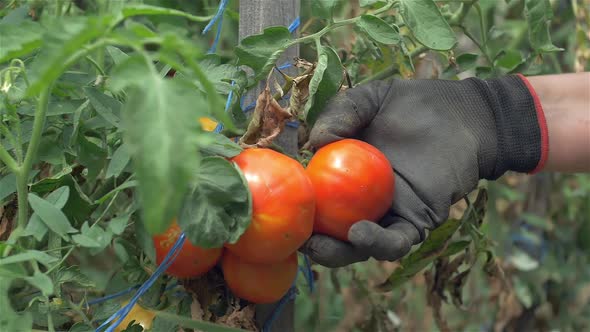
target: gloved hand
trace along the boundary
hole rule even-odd
[[[333,98],[319,117],[311,131],[310,142],[316,149],[341,138],[355,138],[363,140],[378,148],[389,158],[396,175],[396,185],[393,204],[389,212],[379,223],[360,221],[351,227],[348,234],[350,244],[324,235],[314,234],[301,249],[319,264],[329,267],[338,267],[372,258],[393,261],[408,253],[413,245],[423,241],[426,231],[435,228],[447,219],[451,205],[475,189],[480,179],[494,180],[509,170],[520,172],[535,172],[541,169],[547,158],[548,148],[547,128],[540,103],[528,81],[521,75],[488,80],[472,78],[459,81],[441,80],[407,80],[377,81],[346,90]]]

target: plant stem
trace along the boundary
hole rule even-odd
[[[14,159],[2,145],[0,145],[0,160],[15,174],[18,170],[18,165],[16,161]]]
[[[17,177],[18,212],[18,225],[24,229],[28,220],[28,203],[27,199],[28,191],[27,184],[34,157],[36,156],[45,122],[46,114],[50,91],[53,84],[49,84],[40,94],[35,112],[32,134],[26,153],[23,163],[18,169],[16,173]]]
[[[360,17],[356,17],[339,21],[328,25],[319,31],[315,33],[294,40],[287,44],[286,48],[293,45],[300,43],[304,43],[312,41],[317,38],[318,39],[327,33],[339,27],[347,25],[356,23],[360,18]]]

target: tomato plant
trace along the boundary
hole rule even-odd
[[[297,253],[290,254],[285,260],[267,264],[251,263],[228,251],[223,255],[221,264],[223,269],[224,279],[232,292],[239,297],[255,303],[271,303],[279,300],[289,289],[294,282],[298,269]]]
[[[248,149],[232,159],[243,172],[252,195],[253,212],[251,224],[236,243],[226,245],[229,251],[246,261],[258,263],[274,263],[285,259],[298,249],[311,234],[313,226],[316,201],[312,185],[303,168],[296,160],[270,149]]]
[[[179,253],[176,258],[165,272],[178,278],[192,278],[200,276],[206,273],[217,263],[221,256],[222,252],[222,248],[214,248],[206,249],[194,245],[189,241],[185,241]],[[174,221],[168,229],[163,233],[153,237],[156,256],[156,263],[160,264],[180,235],[182,231],[177,223]]]
[[[170,331],[185,327],[202,330],[255,329],[253,304],[243,308],[227,293],[227,286],[255,302],[274,301],[284,294],[296,276],[295,251],[311,233],[317,193],[307,176],[322,157],[319,153],[306,172],[300,165],[312,156],[306,145],[308,132],[330,98],[343,89],[377,79],[492,77],[515,73],[532,74],[589,69],[588,8],[579,0],[464,0],[421,0],[301,1],[301,18],[295,13],[279,26],[267,27],[238,41],[238,21],[256,14],[274,18],[266,9],[284,13],[283,2],[264,0],[265,9],[244,14],[240,7],[264,3],[260,1],[202,1],[152,0],[88,1],[13,0],[0,2],[0,331],[94,331],[120,308],[118,296],[142,291],[141,303],[157,309],[151,330]],[[461,296],[465,280],[487,272],[498,281],[502,264],[482,224],[484,199],[470,203],[463,219],[451,219],[411,254],[401,260],[399,269],[380,271],[389,277],[382,288],[391,291],[386,298],[363,288],[369,282],[357,280],[363,269],[354,267],[333,271],[319,269],[323,296],[298,296],[301,331],[326,331],[336,326],[373,330],[430,330],[412,327],[417,309],[396,314],[399,305],[409,304],[406,294],[421,294],[427,280],[429,301],[440,321],[444,293],[452,295],[452,302],[464,308]],[[576,204],[566,204],[566,213],[548,211],[562,220],[563,227],[546,228],[558,249],[537,279],[508,278],[496,283],[513,292],[496,297],[521,301],[524,314],[549,304],[560,309],[551,328],[561,329],[560,322],[570,322],[572,330],[584,330],[582,306],[563,301],[585,292],[581,284],[571,287],[570,277],[585,280],[564,267],[573,256],[577,267],[588,266],[578,255],[567,231],[579,234],[581,244],[585,235],[569,222],[587,213],[583,178],[574,178],[579,185],[561,193]],[[169,272],[200,277],[181,279],[156,273],[165,248],[181,229],[187,241]],[[334,218],[329,192],[320,188],[321,201],[317,210]],[[347,200],[345,208],[348,220],[364,217],[357,201]],[[501,186],[492,203],[523,199]],[[516,254],[507,259],[526,272],[536,263]],[[408,292],[395,291],[424,269],[427,275]],[[224,245],[227,285],[218,269],[212,267]],[[476,329],[489,322],[489,312],[506,313],[494,307],[475,319]],[[165,242],[153,240],[171,228],[175,234]],[[347,322],[360,315],[374,325]],[[554,45],[550,33],[558,32],[560,48]],[[360,183],[355,173],[346,181],[351,186]],[[336,230],[344,240],[348,224]],[[337,180],[342,194],[350,187]],[[481,257],[487,257],[484,271],[479,266]],[[508,319],[494,316],[500,327]],[[487,289],[483,282],[473,289]],[[316,170],[321,181],[326,173]],[[247,261],[273,262],[262,265]],[[457,269],[447,268],[450,260]]]
[[[386,156],[376,148],[362,141],[351,139],[344,139],[327,145],[318,150],[307,166],[306,171],[313,185],[317,198],[316,216],[314,226],[314,231],[320,233],[327,234],[343,240],[348,240],[348,231],[352,224],[361,220],[378,221],[386,212],[393,202],[395,177],[392,167]]]

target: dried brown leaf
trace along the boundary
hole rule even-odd
[[[291,119],[291,114],[279,105],[272,95],[270,89],[267,85],[257,98],[255,110],[246,132],[240,140],[239,144],[246,148],[259,147],[263,148],[271,145],[273,140],[279,135],[284,128],[287,120]]]
[[[218,323],[231,327],[239,328],[244,329],[251,331],[258,331],[258,327],[257,329],[254,318],[255,312],[255,305],[251,304],[241,309],[237,305],[232,307],[230,312],[226,315],[217,320],[217,324]]]

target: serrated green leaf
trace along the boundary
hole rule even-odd
[[[105,178],[118,177],[129,163],[131,157],[129,152],[125,144],[121,144],[114,152],[106,172]]]
[[[216,155],[224,157],[229,158],[236,156],[244,150],[236,143],[227,137],[221,134],[213,132],[203,132],[203,144],[200,149],[203,153],[212,155]]]
[[[315,16],[330,20],[331,22],[333,15],[333,11],[335,6],[338,2],[338,0],[315,0],[311,2],[312,6],[312,11],[314,15]]]
[[[125,131],[124,141],[129,150],[139,185],[139,195],[142,205],[142,216],[148,232],[154,234],[163,232],[178,212],[189,183],[199,162],[198,150],[199,142],[199,127],[196,118],[206,112],[207,107],[202,97],[194,91],[194,86],[179,78],[172,80],[161,78],[155,69],[141,57],[133,56],[113,70],[112,88],[127,88],[128,97],[122,112]]]
[[[47,201],[32,193],[28,193],[28,200],[32,208],[39,216],[47,226],[50,229],[57,234],[63,237],[67,234],[77,232],[77,230],[70,225],[70,223],[64,213],[54,205]]]
[[[208,248],[220,248],[225,243],[235,243],[251,222],[252,207],[251,196],[246,181],[238,167],[221,157],[207,157],[203,159],[193,186],[190,193],[185,197],[178,220],[180,226],[186,234],[187,238],[196,245]]]
[[[334,96],[339,90],[343,77],[343,68],[337,53],[330,47],[326,46],[322,46],[319,54],[319,58],[312,78],[309,85],[309,97],[304,110],[305,119],[308,125],[313,125],[318,116],[330,98]]]
[[[284,51],[286,47],[292,39],[291,34],[286,27],[278,26],[264,29],[263,33],[246,37],[241,41],[239,46],[235,48],[235,52],[238,57],[238,65],[246,65],[252,68],[257,74],[261,75],[262,70],[270,59],[277,59],[280,54]]]
[[[27,251],[9,256],[4,258],[0,258],[0,265],[5,265],[24,262],[34,260],[42,264],[47,267],[50,267],[52,263],[54,263],[58,260],[57,258],[40,251],[34,250],[27,250]]]
[[[386,22],[379,18],[373,15],[362,15],[360,20],[357,22],[357,26],[363,31],[372,39],[377,42],[384,44],[397,44],[400,42],[399,31]]]
[[[529,31],[529,39],[532,47],[538,52],[551,52],[562,51],[563,49],[554,45],[551,39],[550,32],[550,23],[553,17],[553,12],[549,0],[525,0],[525,15],[528,23]]]
[[[215,86],[218,93],[226,95],[232,90],[231,81],[237,81],[237,85],[245,85],[247,79],[244,72],[238,67],[228,64],[222,64],[219,56],[212,54],[208,54],[200,63],[201,68],[208,78]],[[199,87],[201,85],[199,81],[198,83]]]
[[[43,29],[39,23],[30,21],[23,21],[18,24],[0,24],[0,39],[1,43],[0,52],[0,63],[4,63],[13,59],[22,57],[30,53],[41,46],[43,41]]]
[[[85,276],[80,272],[79,267],[75,266],[70,266],[58,269],[55,275],[56,284],[60,284],[68,283],[75,284],[81,287],[87,288],[91,288],[95,286],[94,283]]]
[[[443,17],[433,0],[400,0],[401,6],[400,13],[404,21],[418,41],[427,47],[436,50],[448,50],[454,47],[457,42],[456,36],[446,20]]]
[[[52,294],[54,290],[53,285],[52,279],[48,276],[38,271],[36,271],[33,276],[28,277],[24,278],[28,283],[37,288],[41,291],[44,296],[48,296]]]
[[[28,73],[30,84],[26,92],[27,96],[35,96],[49,83],[57,79],[65,70],[67,65],[70,65],[67,60],[69,57],[106,32],[108,27],[112,22],[112,16],[88,17],[77,16],[75,17],[61,17],[48,22],[44,27],[46,32],[43,36],[43,46],[40,52],[34,60]]]
[[[120,121],[118,114],[120,114],[121,102],[112,97],[105,94],[97,89],[93,87],[86,87],[83,89],[89,99],[90,103],[94,108],[100,116],[101,116],[108,122],[118,129]]]

